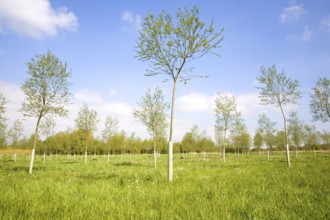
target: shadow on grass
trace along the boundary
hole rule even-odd
[[[125,161],[123,162],[112,164],[115,166],[138,166],[138,164],[135,164],[129,161]]]
[[[2,169],[9,171],[13,171],[17,172],[24,171],[28,172],[29,168],[29,166],[23,165],[25,166],[21,165],[14,165],[16,166],[8,167],[3,167]],[[33,168],[33,172],[34,171],[46,170],[46,167],[44,166],[34,166]]]
[[[94,180],[109,179],[113,179],[118,177],[118,175],[114,173],[105,174],[103,173],[95,173],[97,174],[91,173],[87,173],[89,174],[77,176],[85,180]]]

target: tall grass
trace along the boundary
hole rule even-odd
[[[205,161],[202,155],[176,155],[174,159],[174,178],[172,183],[167,183],[167,155],[162,155],[158,160],[158,168],[153,169],[153,155],[123,156],[112,156],[110,164],[105,156],[90,157],[86,166],[82,157],[71,157],[63,156],[46,158],[46,162],[42,164],[42,157],[36,160],[33,175],[28,174],[28,158],[20,156],[15,164],[11,157],[1,156],[0,161],[0,219],[330,219],[330,191],[329,187],[330,179],[330,154],[318,154],[315,158],[313,154],[304,153],[297,159],[292,158],[292,167],[288,168],[282,155],[272,155],[269,161],[265,155],[239,155],[229,154],[228,159],[225,163],[216,155],[207,155]]]

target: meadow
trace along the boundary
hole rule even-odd
[[[292,158],[292,167],[288,168],[283,154],[272,154],[269,161],[266,155],[250,154],[228,154],[226,163],[221,160],[219,154],[207,154],[205,161],[202,155],[189,155],[175,154],[174,159],[174,176],[172,184],[167,181],[167,155],[161,155],[158,159],[158,167],[153,168],[153,155],[112,155],[109,163],[106,156],[89,157],[86,166],[82,156],[48,156],[43,164],[41,156],[36,158],[33,174],[28,174],[29,157],[19,155],[15,164],[11,155],[1,155],[0,160],[0,219],[330,219],[330,153],[316,153],[300,153],[298,159]]]

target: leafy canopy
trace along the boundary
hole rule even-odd
[[[167,75],[176,82],[177,80],[185,82],[196,76],[189,75],[192,69],[185,68],[185,64],[192,60],[203,56],[209,52],[216,54],[213,50],[221,47],[220,44],[223,39],[222,35],[223,29],[218,32],[213,28],[213,20],[208,27],[204,25],[206,24],[200,21],[199,10],[196,6],[189,10],[186,8],[183,10],[179,9],[176,15],[176,20],[173,19],[172,16],[164,11],[157,17],[150,13],[145,17],[136,46],[137,58],[143,61],[151,61],[150,69],[146,70],[149,72],[145,76],[152,76],[162,74]]]
[[[98,119],[97,112],[93,109],[89,109],[88,105],[86,104],[84,104],[80,109],[80,110],[76,119],[75,120],[76,127],[80,130],[87,132],[85,133],[91,132],[91,133],[97,130],[97,124],[99,120]]]
[[[216,114],[216,129],[219,130],[226,131],[235,125],[236,121],[240,119],[241,114],[237,110],[237,103],[234,96],[222,95],[218,94],[215,101],[216,106],[215,110]]]
[[[105,126],[102,132],[102,136],[104,140],[105,141],[109,141],[109,140],[112,136],[118,132],[119,124],[118,118],[117,117],[113,117],[110,115],[108,115],[105,122],[104,126]]]
[[[71,74],[67,69],[67,64],[62,62],[54,55],[50,51],[47,54],[37,55],[27,63],[29,78],[25,80],[21,87],[25,95],[25,99],[20,110],[24,116],[41,118],[48,113],[60,116],[66,116],[68,111],[65,107],[66,105],[70,104],[69,99],[70,94],[69,91],[69,84],[68,79]]]
[[[165,102],[165,98],[160,88],[156,88],[153,93],[150,88],[142,98],[142,102],[138,103],[138,108],[133,111],[134,117],[140,120],[147,128],[149,132],[152,136],[157,138],[165,136],[165,129],[168,127],[166,119],[169,107],[169,103]]]
[[[310,106],[313,118],[314,121],[318,121],[318,120],[325,123],[326,122],[330,121],[330,80],[325,77],[321,78],[320,77],[316,83],[316,86],[312,88],[311,101]]]
[[[271,104],[277,106],[275,107],[280,107],[289,103],[296,104],[298,99],[301,97],[301,93],[298,91],[298,87],[300,87],[299,82],[290,78],[286,76],[283,70],[281,72],[277,72],[275,64],[272,66],[267,68],[262,66],[260,72],[261,70],[261,76],[256,79],[261,85],[257,87],[260,91],[260,98],[261,104],[266,105]]]

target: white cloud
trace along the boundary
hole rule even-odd
[[[237,107],[239,112],[240,111],[242,113],[243,117],[247,117],[252,114],[261,110],[264,107],[259,104],[260,102],[258,95],[259,94],[251,93],[249,94],[247,94],[236,96],[236,100],[238,104]]]
[[[50,4],[49,0],[10,0],[6,1],[0,1],[0,32],[4,33],[6,29],[17,33],[23,35],[33,38],[42,38],[48,36],[56,36],[61,28],[62,29],[73,31],[77,30],[78,25],[77,18],[74,13],[67,10],[67,8],[63,7],[55,11]]]
[[[141,16],[137,14],[138,15],[134,15],[134,13],[128,10],[122,14],[122,20],[127,23],[128,27],[126,25],[123,29],[127,31],[131,29],[140,30],[141,26]]]
[[[9,82],[0,81],[0,89],[3,93],[7,101],[5,116],[8,120],[6,124],[7,124],[8,129],[13,125],[14,121],[19,119],[23,119],[23,117],[22,113],[18,111],[21,107],[21,105],[24,99],[24,94],[22,90],[20,89],[19,85],[8,83]],[[24,122],[23,120],[23,125],[25,130],[24,134],[26,135],[30,135],[33,133],[35,126],[36,120],[31,118],[25,118]]]
[[[329,15],[323,19],[322,22],[323,27],[329,32],[330,32],[330,15]]]
[[[202,93],[192,92],[187,95],[186,95],[179,97],[177,102],[178,110],[184,112],[208,112],[213,110],[215,106],[214,103],[214,97],[207,97],[207,95]]]
[[[98,103],[102,102],[102,98],[101,97],[98,93],[87,90],[81,90],[77,92],[76,92],[73,94],[76,101],[86,103]]]
[[[289,23],[298,20],[301,16],[301,15],[305,13],[305,11],[302,5],[294,5],[284,8],[282,13],[279,17],[281,23]]]
[[[187,95],[182,96],[178,98],[177,105],[178,111],[189,113],[198,113],[202,112],[207,113],[214,114],[215,105],[215,101],[217,94],[209,96],[203,93],[192,92]],[[259,103],[258,94],[252,93],[240,95],[235,96],[236,102],[238,103],[237,108],[241,112],[243,116],[247,116],[263,108]],[[233,96],[233,94],[228,92],[220,94],[223,95]]]
[[[302,41],[309,41],[310,40],[312,36],[312,32],[310,28],[306,26],[304,29],[304,31],[302,35]]]
[[[289,35],[286,37],[289,41],[290,40],[298,42],[307,42],[311,40],[313,35],[313,31],[307,26],[305,26],[304,29],[304,31],[298,34]]]

